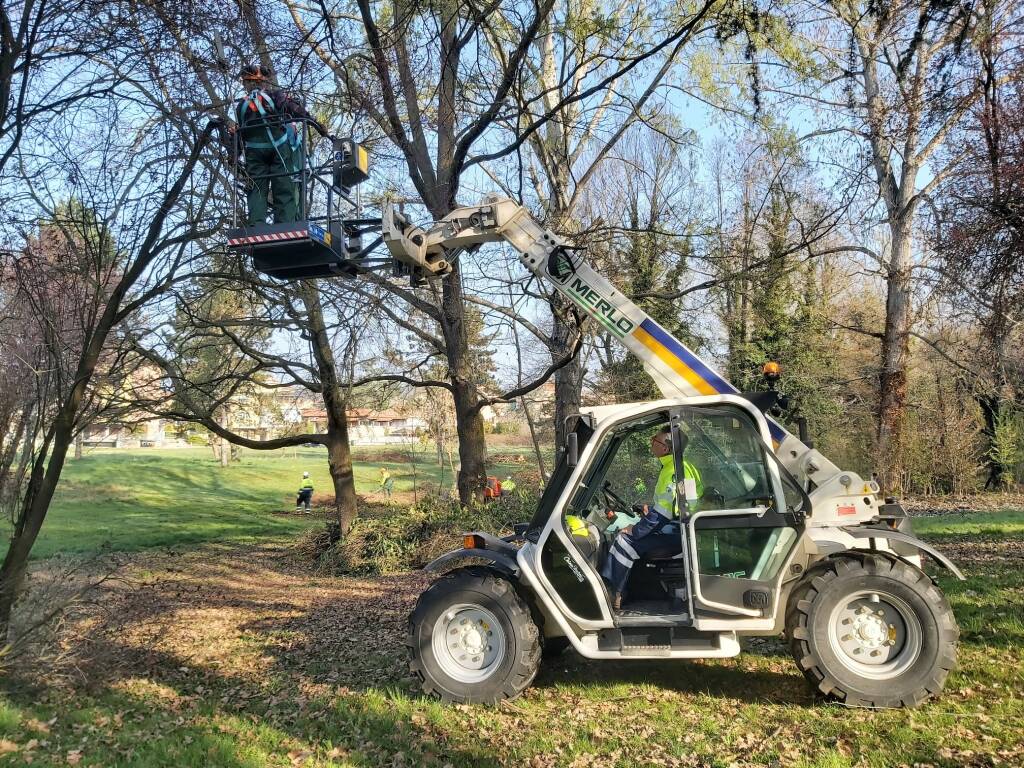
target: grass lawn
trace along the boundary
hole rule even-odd
[[[66,630],[76,654],[68,677],[52,674],[0,697],[0,765],[132,767],[393,766],[786,766],[836,768],[851,766],[1024,766],[1024,568],[1024,511],[929,518],[918,525],[964,568],[970,579],[963,584],[937,572],[961,625],[960,665],[940,698],[916,710],[865,711],[821,702],[813,697],[782,644],[774,639],[754,641],[738,659],[691,662],[593,662],[570,653],[545,665],[524,697],[497,708],[444,706],[419,696],[406,673],[404,643],[408,610],[426,581],[420,573],[363,579],[319,576],[275,550],[250,546],[202,547],[171,557],[159,551],[137,554],[129,584],[110,586],[99,609]]]
[[[60,552],[90,552],[106,547],[120,551],[131,551],[149,547],[194,545],[206,542],[249,543],[273,541],[291,537],[310,524],[307,519],[270,514],[274,511],[294,509],[294,497],[304,471],[310,471],[316,494],[333,494],[324,448],[309,448],[268,452],[242,450],[240,460],[222,468],[207,447],[183,449],[98,450],[87,453],[82,459],[68,461],[33,555],[38,559]],[[443,479],[432,451],[418,454],[415,469],[393,449],[359,448],[356,453],[355,472],[357,492],[378,500],[379,469],[386,466],[395,478],[395,492],[402,502],[411,501],[414,479],[421,493],[425,484],[435,488],[439,482],[451,485],[451,471],[446,468]],[[490,470],[503,476],[520,472],[531,463],[496,465]]]

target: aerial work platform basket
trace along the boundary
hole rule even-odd
[[[277,124],[297,135],[297,145],[281,152],[282,166],[291,161],[291,169],[254,177],[246,172],[238,136],[234,133],[235,183],[233,190],[234,227],[227,231],[227,249],[250,256],[255,269],[274,278],[285,280],[325,277],[355,276],[370,254],[380,243],[380,218],[362,216],[360,204],[352,189],[368,178],[368,155],[365,149],[351,138],[327,138],[314,142],[311,136],[311,120],[272,116],[266,122],[272,127]],[[238,226],[244,206],[244,191],[252,184],[262,180],[272,187],[272,180],[287,176],[295,186],[298,203],[298,220]],[[363,244],[363,234],[375,233],[371,242]]]

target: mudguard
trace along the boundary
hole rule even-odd
[[[845,527],[841,529],[851,536],[858,539],[886,539],[890,541],[903,543],[929,555],[945,568],[951,572],[960,580],[966,580],[966,578],[956,565],[944,555],[927,543],[907,533],[888,528],[878,528],[870,526],[859,526],[857,527]]]
[[[520,570],[515,558],[503,552],[488,549],[472,548],[468,549],[464,548],[446,554],[436,559],[424,566],[423,570],[429,572],[436,572],[442,570],[443,566],[454,561],[467,558],[483,559],[491,561],[497,569],[512,576],[518,577]]]

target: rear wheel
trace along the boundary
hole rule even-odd
[[[492,704],[518,696],[532,681],[537,671],[541,652],[541,639],[528,606],[509,580],[487,569],[472,567],[452,571],[433,583],[420,597],[410,618],[409,644],[411,656],[410,669],[420,679],[423,690],[448,702]]]
[[[822,562],[811,569],[789,598],[786,622],[791,651],[804,675],[820,692],[854,706],[879,707],[916,706],[941,690],[950,671],[955,667],[958,628],[946,598],[923,571],[899,560],[880,555],[845,554]]]

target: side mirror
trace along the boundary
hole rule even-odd
[[[579,459],[578,435],[575,433],[570,433],[567,437],[567,466],[571,468],[577,466]]]

